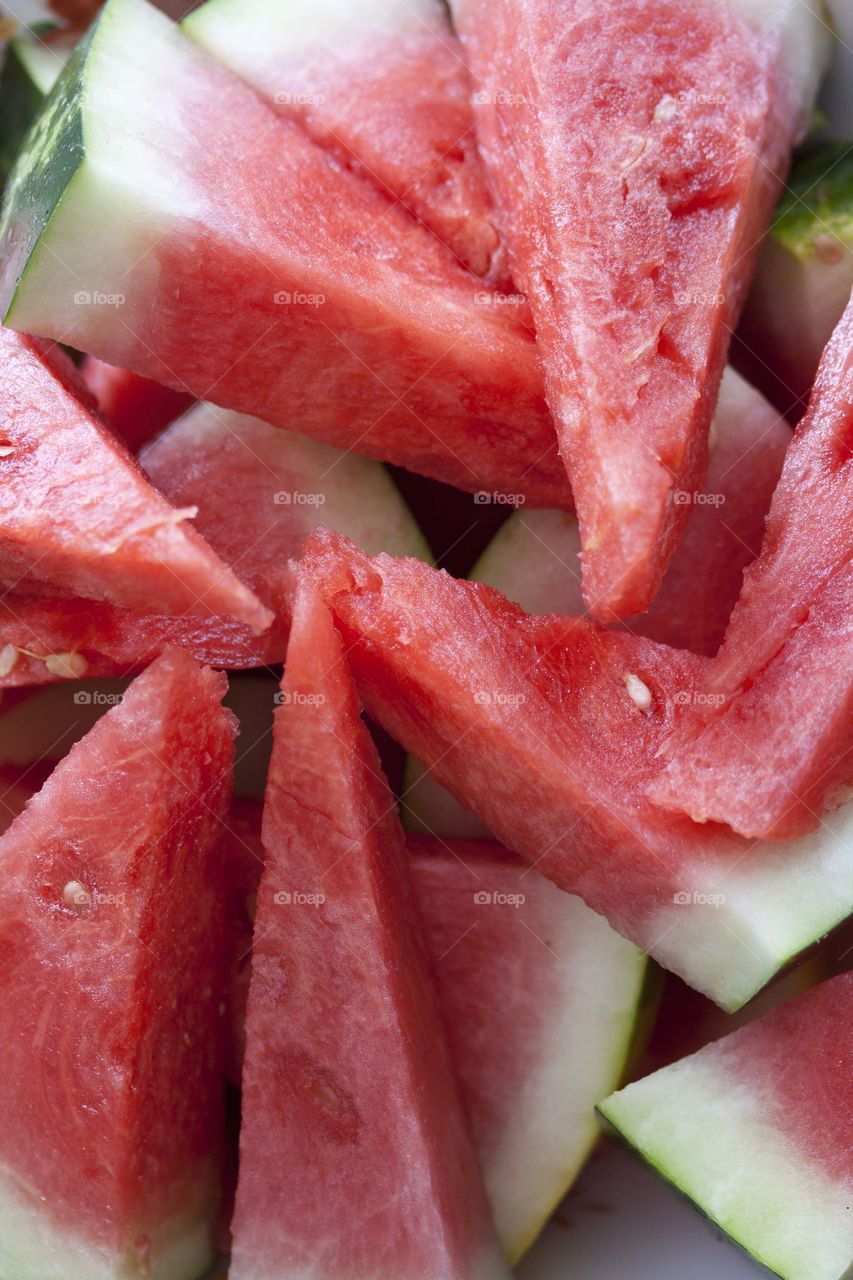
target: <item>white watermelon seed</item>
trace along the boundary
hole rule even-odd
[[[73,910],[80,911],[87,907],[90,903],[90,896],[88,891],[78,880],[71,880],[65,886],[62,893],[62,898],[65,905]]]
[[[645,683],[634,673],[626,672],[623,677],[626,690],[630,698],[638,708],[645,711],[651,707],[653,699],[651,691]]]
[[[20,650],[14,645],[9,643],[0,648],[0,678],[9,675],[16,665],[20,656]]]
[[[44,660],[47,670],[53,675],[66,679],[78,679],[85,675],[88,668],[88,662],[81,654],[71,652],[46,655]]]

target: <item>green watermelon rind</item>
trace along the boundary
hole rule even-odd
[[[836,239],[841,245],[853,248],[853,146],[849,141],[836,141],[824,145],[799,160],[793,167],[775,214],[771,235],[785,249],[801,261],[806,262],[819,256],[820,237]]]
[[[0,187],[4,183],[13,166],[23,141],[40,109],[45,97],[52,87],[61,70],[61,59],[39,42],[39,36],[57,28],[54,23],[43,23],[29,29],[29,33],[16,35],[8,45],[0,79]]]

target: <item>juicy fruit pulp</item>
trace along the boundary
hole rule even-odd
[[[79,600],[45,601],[15,596],[0,602],[0,642],[14,646],[17,658],[0,677],[6,685],[44,682],[53,675],[44,658],[72,652],[89,677],[125,674],[139,668],[170,644],[178,645],[209,665],[231,669],[264,666],[283,660],[289,609],[282,584],[289,560],[298,557],[306,534],[320,522],[355,537],[367,550],[426,556],[429,552],[399,492],[381,464],[208,404],[198,405],[144,450],[141,461],[154,484],[172,503],[197,509],[196,526],[226,564],[233,565],[240,576],[277,615],[273,627],[258,638],[247,628],[223,618],[204,622],[186,618],[141,615]]]
[[[702,697],[672,748],[672,760],[650,793],[656,802],[690,813],[697,819],[727,822],[746,835],[781,837],[817,827],[822,809],[833,803],[837,790],[853,777],[850,702],[853,697],[853,644],[848,611],[853,582],[850,536],[853,519],[851,408],[853,401],[853,306],[851,302],[824,354],[807,414],[797,429],[770,510],[762,553],[745,574],[742,592],[718,656],[705,672]]]
[[[399,1280],[448,1275],[479,1280],[508,1276],[492,1231],[480,1176],[464,1123],[428,979],[401,828],[374,747],[360,718],[358,701],[330,614],[313,588],[303,583],[297,592],[265,802],[263,836],[266,858],[259,891],[247,1019],[240,1171],[233,1230],[232,1276],[237,1280],[270,1280],[283,1274],[361,1275]],[[329,1215],[329,1186],[335,1188],[335,1212]]]
[[[123,369],[117,368],[88,356],[81,365],[81,374],[97,400],[100,411],[132,451],[137,451],[189,407],[192,402],[190,397]]]
[[[709,461],[704,492],[681,495],[692,512],[659,591],[648,612],[626,622],[629,631],[672,646],[712,657],[719,648],[742,584],[743,571],[761,550],[766,517],[791,439],[791,430],[759,393],[729,367],[724,375],[709,446]],[[530,613],[575,615],[585,612],[580,583],[580,537],[576,519],[568,513],[553,511],[522,511],[513,515],[486,550],[470,576],[497,589]]]
[[[270,625],[271,615],[186,522],[195,510],[173,508],[156,492],[81,397],[74,368],[60,350],[5,329],[0,331],[3,370],[0,379],[0,466],[4,472],[0,513],[0,579],[7,588],[51,595],[80,595],[150,612],[197,615],[228,614],[259,631]]]
[[[571,501],[542,394],[532,335],[502,308],[484,305],[482,285],[407,213],[340,165],[290,121],[276,118],[256,94],[202,51],[143,0],[111,0],[49,97],[13,174],[3,227],[3,273],[0,296],[11,326],[60,337],[104,360],[236,410],[438,478],[465,489],[522,493],[530,500],[562,507]]]
[[[473,73],[478,134],[516,282],[531,303],[551,407],[575,494],[583,542],[584,593],[592,612],[606,620],[645,611],[655,594],[688,514],[674,495],[701,489],[708,429],[730,332],[742,304],[755,246],[770,218],[794,142],[803,130],[822,66],[827,34],[816,13],[788,0],[770,23],[762,3],[702,0],[686,9],[678,0],[586,0],[543,4],[538,0],[453,0],[451,6]]]
[[[850,1083],[853,1066],[853,975],[847,974],[826,983],[697,1053],[615,1094],[600,1107],[603,1115],[645,1160],[695,1202],[706,1215],[782,1280],[844,1280],[853,1264],[853,1228],[849,1208],[853,1191],[853,1108]]]
[[[783,964],[849,914],[853,905],[853,868],[849,838],[853,806],[839,812],[813,840],[755,847],[720,828],[700,826],[650,805],[645,794],[660,769],[660,751],[688,713],[705,663],[699,658],[576,619],[527,617],[491,589],[452,579],[417,562],[365,557],[343,538],[312,535],[304,560],[336,615],[367,710],[501,840],[569,892],[577,893],[621,932],[725,1007],[736,1008],[765,984]]]
[[[220,1111],[219,1010],[224,929],[219,833],[230,795],[234,730],[231,717],[220,706],[226,678],[198,668],[187,656],[175,652],[153,664],[62,762],[0,840],[5,879],[0,925],[4,955],[2,1017],[4,1056],[0,1085],[3,1178],[0,1193],[0,1275],[18,1280],[106,1280],[147,1275],[162,1280],[193,1280],[212,1259],[212,1236],[218,1196]]]
[[[475,141],[468,70],[441,0],[372,0],[354,7],[345,0],[301,0],[283,7],[274,0],[208,0],[183,21],[184,30],[266,98],[279,114],[299,122],[313,138],[405,206],[475,273],[505,287],[511,288]]]

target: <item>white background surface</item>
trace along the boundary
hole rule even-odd
[[[639,1160],[618,1147],[606,1145],[595,1153],[582,1177],[517,1272],[519,1280],[760,1280],[770,1275],[726,1240],[719,1239],[701,1215],[647,1170]]]

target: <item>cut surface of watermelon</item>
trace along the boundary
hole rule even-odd
[[[851,301],[824,354],[808,410],[796,432],[769,513],[762,552],[749,568],[720,652],[706,670],[701,697],[671,748],[672,759],[649,793],[657,803],[692,814],[697,819],[727,822],[745,834],[783,836],[817,826],[822,808],[833,802],[853,745],[850,711],[851,688],[850,631],[846,611],[853,582],[851,452],[851,405],[853,401],[853,305]],[[760,743],[751,738],[748,725],[761,724]],[[796,735],[802,718],[803,737]]]
[[[0,465],[4,474],[0,507],[0,580],[6,588],[58,595],[81,595],[151,612],[231,615],[261,632],[269,625],[272,616],[187,522],[195,511],[175,509],[158,494],[77,393],[76,373],[61,350],[6,329],[0,329],[3,368],[0,380]]]
[[[718,650],[742,585],[743,571],[761,550],[765,520],[791,438],[790,428],[766,400],[729,367],[724,376],[713,422],[705,487],[701,493],[685,494],[692,512],[659,591],[648,612],[629,620],[626,625],[634,634],[712,657]],[[530,613],[577,615],[586,610],[581,590],[580,537],[576,518],[558,511],[518,511],[504,525],[472,571],[471,579],[493,586]]]
[[[509,1275],[499,1252],[430,987],[401,828],[375,750],[360,717],[358,702],[332,618],[316,591],[303,582],[296,597],[263,817],[265,865],[258,896],[248,1010],[240,1168],[233,1228],[232,1275],[236,1280],[273,1280],[283,1274],[360,1275],[398,1280],[445,1276],[485,1280]],[[335,1187],[336,1212],[329,1216],[329,1186]]]
[[[276,117],[257,95],[142,0],[110,0],[49,97],[12,176],[2,231],[3,263],[0,299],[8,325],[61,338],[111,363],[242,412],[435,477],[465,489],[520,494],[542,506],[571,502],[543,395],[532,335],[503,307],[483,304],[483,286],[404,210],[340,165],[295,123]]]
[[[201,620],[142,615],[86,601],[57,601],[10,595],[0,601],[0,650],[10,645],[0,684],[10,686],[45,682],[68,674],[54,656],[72,653],[86,668],[69,674],[104,677],[134,672],[171,644],[181,646],[199,660],[217,668],[240,669],[265,666],[283,661],[289,608],[280,584],[289,559],[298,557],[307,533],[320,522],[350,535],[369,552],[384,550],[426,558],[430,552],[397,488],[381,464],[208,404],[199,404],[144,450],[141,460],[152,482],[172,502],[197,508],[196,526],[216,552],[277,616],[274,625],[260,637],[230,619]]]
[[[853,1223],[850,1208],[853,1186],[853,1112],[850,1083],[853,1066],[853,973],[835,978],[699,1052],[613,1095],[600,1108],[605,1119],[653,1168],[690,1199],[724,1232],[783,1280],[845,1280],[853,1266]]]
[[[526,1251],[580,1170],[596,1139],[595,1105],[623,1076],[642,999],[646,967],[644,956],[575,897],[565,893],[492,842],[417,837],[410,839],[414,880],[443,1021],[501,1242],[512,1263]]]
[[[148,1276],[163,1280],[194,1280],[210,1262],[219,1188],[221,974],[224,931],[220,829],[230,796],[234,730],[231,716],[220,707],[226,679],[199,668],[188,656],[173,652],[148,669],[61,763],[0,840],[6,883],[0,920],[4,954],[2,1015],[4,1055],[0,1084],[2,1171],[0,1191],[0,1273],[26,1280],[114,1280]]]
[[[607,632],[582,619],[528,617],[488,587],[460,582],[415,561],[365,557],[339,536],[314,534],[307,545],[306,564],[336,615],[367,710],[504,844],[608,919],[612,926],[724,1007],[736,1008],[761,989],[782,966],[850,914],[853,898],[852,805],[830,816],[815,836],[782,844],[754,844],[712,825],[700,826],[650,805],[644,795],[660,768],[659,752],[688,712],[704,661],[621,632]]]
[[[771,5],[764,0],[701,0],[687,9],[676,0],[584,0],[543,4],[536,0],[452,0],[451,8],[472,69],[477,130],[516,284],[529,297],[546,378],[546,389],[574,489],[583,541],[584,593],[592,612],[606,620],[645,611],[656,592],[688,514],[676,494],[702,489],[706,440],[730,331],[744,298],[757,242],[767,226],[788,165],[791,146],[802,134],[828,52],[828,33],[817,11],[797,0]]]
[[[192,402],[191,397],[124,369],[117,368],[92,357],[86,357],[79,371],[97,400],[101,413],[132,451],[137,451],[187,409]]]
[[[284,8],[273,0],[209,0],[184,19],[183,30],[258,91],[281,114],[302,124],[319,144],[328,148],[407,208],[428,227],[476,274],[508,288],[510,284],[474,134],[470,80],[464,56],[440,0],[372,0],[354,7],[341,0],[301,0]]]

